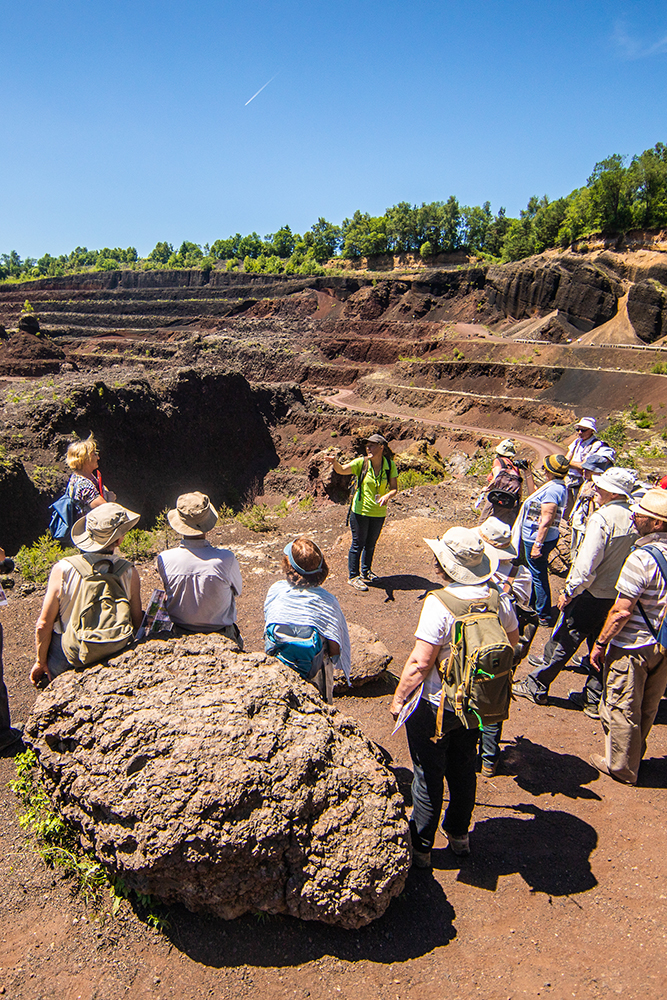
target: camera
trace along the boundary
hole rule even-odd
[[[519,458],[514,460],[514,464],[520,469],[528,469],[530,464],[528,460]]]

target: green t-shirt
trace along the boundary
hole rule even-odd
[[[384,495],[389,491],[389,480],[397,477],[397,470],[394,462],[383,457],[381,473],[376,477],[370,458],[368,462],[368,469],[361,485],[361,496],[355,486],[352,509],[355,514],[377,517],[386,517],[387,505],[381,505],[375,502],[375,494]],[[358,457],[349,464],[357,481],[363,465],[364,457]]]

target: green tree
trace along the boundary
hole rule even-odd
[[[158,242],[148,256],[148,259],[160,264],[166,264],[174,251],[173,246],[167,242]]]
[[[322,217],[319,217],[317,223],[314,224],[309,232],[312,236],[313,240],[312,245],[312,255],[316,261],[320,262],[328,259],[336,255],[341,245],[342,234],[341,227],[334,225]],[[303,240],[310,234],[306,233]]]
[[[289,258],[294,251],[296,240],[288,224],[280,228],[275,234],[270,234],[266,236],[266,242],[271,252],[280,258],[285,259]]]
[[[627,172],[624,166],[626,157],[614,154],[604,160],[597,163],[587,182],[590,193],[590,206],[591,216],[590,221],[594,228],[604,232],[614,232],[622,230],[631,223],[630,193],[627,181]]]

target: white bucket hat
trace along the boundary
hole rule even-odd
[[[74,545],[82,551],[91,552],[100,552],[110,547],[116,540],[134,527],[140,519],[140,515],[127,509],[116,503],[105,503],[95,507],[85,516],[76,521],[71,530],[71,537]]]
[[[479,584],[489,580],[498,567],[498,555],[486,553],[483,541],[477,531],[461,527],[452,527],[439,539],[423,539],[435,554],[439,563],[450,578],[458,583],[469,585]]]
[[[500,561],[511,561],[517,558],[518,554],[511,541],[511,529],[498,518],[491,516],[476,528],[482,540],[487,554],[497,556]]]
[[[590,429],[596,432],[597,428],[596,419],[592,417],[584,417],[579,420],[575,426],[578,428],[583,428]]]
[[[512,439],[504,439],[496,446],[495,450],[496,454],[508,457],[514,457],[516,454],[516,447]]]
[[[610,493],[621,494],[627,497],[631,497],[634,488],[636,484],[636,475],[632,470],[620,467],[611,467],[602,473],[592,476],[593,483],[601,489]]]

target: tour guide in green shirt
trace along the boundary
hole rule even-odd
[[[360,485],[355,492],[350,514],[350,525],[352,533],[352,543],[348,554],[349,584],[359,590],[366,591],[368,583],[377,578],[371,569],[375,547],[384,523],[388,501],[397,495],[397,470],[387,440],[379,434],[373,434],[366,441],[366,457],[359,457],[342,466],[334,456],[327,456],[327,460],[333,465],[334,471],[340,475],[362,477]]]

